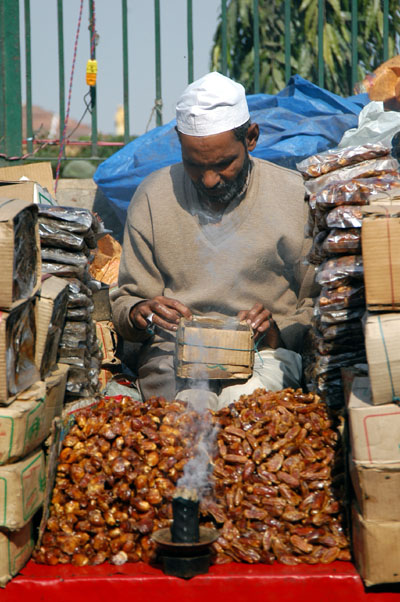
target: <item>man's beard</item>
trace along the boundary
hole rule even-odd
[[[246,149],[246,152],[243,165],[236,178],[229,182],[225,182],[221,181],[217,186],[212,189],[212,194],[209,188],[205,187],[201,181],[193,182],[196,189],[201,196],[206,197],[209,202],[212,203],[228,204],[237,197],[244,191],[250,167],[250,157]]]

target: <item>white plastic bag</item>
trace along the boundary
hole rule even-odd
[[[392,111],[384,111],[384,106],[382,101],[371,101],[360,111],[359,116],[358,127],[347,130],[344,134],[337,148],[360,145],[367,143],[374,143],[379,142],[390,147],[393,136],[400,131],[400,112]]]

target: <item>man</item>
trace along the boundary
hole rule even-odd
[[[301,378],[301,348],[303,337],[309,326],[312,309],[310,294],[313,278],[304,263],[307,242],[304,237],[307,210],[301,176],[295,172],[250,156],[257,143],[259,129],[256,123],[251,124],[244,87],[213,71],[188,86],[176,105],[177,129],[182,151],[182,162],[154,172],[138,187],[130,205],[125,229],[118,288],[112,295],[113,323],[124,339],[144,342],[139,358],[138,383],[143,396],[160,395],[173,400],[184,385],[175,378],[173,363],[174,338],[180,318],[213,312],[246,320],[253,328],[258,349],[253,376],[247,383],[225,387],[217,399],[215,393],[212,402],[215,408],[261,386],[275,390],[288,386],[299,386]],[[177,396],[188,399],[186,392]]]

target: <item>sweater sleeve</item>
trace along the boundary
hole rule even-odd
[[[320,293],[320,288],[315,281],[315,266],[311,265],[307,262],[306,257],[311,245],[312,241],[310,237],[305,236],[303,242],[303,246],[301,255],[297,263],[294,267],[294,277],[297,295],[297,304],[295,312],[289,315],[280,318],[277,322],[281,332],[281,336],[286,348],[301,353],[304,345],[305,339],[310,328],[315,298]],[[304,224],[307,224],[308,214],[308,204],[304,201]]]
[[[112,311],[112,317],[115,328],[124,339],[136,342],[145,341],[149,336],[146,330],[136,328],[130,319],[129,315],[132,308],[140,302],[163,294],[164,284],[162,276],[155,263],[154,254],[154,241],[152,219],[148,197],[144,189],[139,187],[133,198],[129,207],[125,228],[119,272],[118,287],[110,295]]]

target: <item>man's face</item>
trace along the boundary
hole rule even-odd
[[[221,204],[225,205],[229,203],[240,194],[244,187],[248,173],[250,161],[246,146],[234,136],[233,130],[218,134],[201,137],[179,134],[181,144],[183,165],[198,192],[206,197],[210,203]]]

